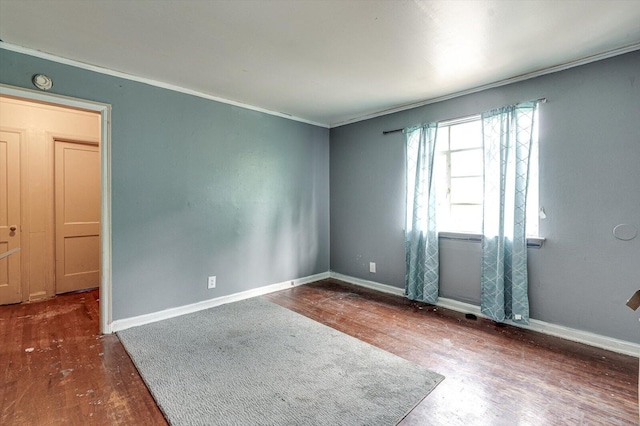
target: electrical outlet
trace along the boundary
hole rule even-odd
[[[522,315],[520,314],[514,314],[514,320],[522,320]]]
[[[208,279],[208,289],[212,289],[216,287],[216,276],[209,276]]]
[[[371,273],[376,273],[376,263],[374,262],[370,262],[369,267],[370,274]]]

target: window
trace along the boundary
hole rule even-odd
[[[439,123],[436,144],[436,155],[434,163],[438,225],[438,232],[453,232],[482,234],[483,198],[483,142],[481,117],[479,115],[458,120]],[[538,237],[538,197],[539,193],[538,176],[538,137],[537,124],[538,120],[536,115],[530,162],[529,183],[527,199],[527,219],[526,230],[527,236]]]

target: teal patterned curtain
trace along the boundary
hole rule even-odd
[[[490,111],[482,115],[484,150],[484,199],[481,288],[481,312],[499,323],[509,318],[518,323],[529,324],[529,317],[526,230],[526,205],[529,170],[529,160],[532,143],[535,112],[538,102],[529,102]]]
[[[405,231],[406,265],[405,293],[409,299],[431,303],[436,303],[438,299],[439,277],[439,262],[438,239],[436,227],[436,198],[433,171],[437,127],[435,123],[404,129],[406,140],[406,169],[407,173],[406,200],[406,222]]]

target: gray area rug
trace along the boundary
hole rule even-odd
[[[440,375],[261,298],[254,298],[213,308],[199,312],[121,331],[118,335],[168,421],[175,425],[395,425],[444,378]]]

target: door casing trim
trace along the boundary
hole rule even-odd
[[[77,108],[98,112],[100,114],[101,130],[100,158],[101,168],[101,266],[100,289],[100,331],[103,335],[112,333],[112,254],[111,189],[111,105],[109,104],[44,92],[2,84],[0,84],[0,95],[22,98],[27,100],[45,102],[61,106]]]

